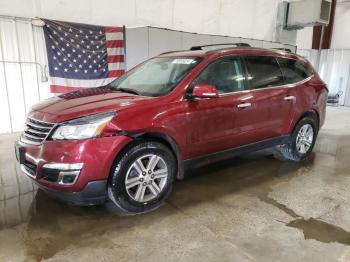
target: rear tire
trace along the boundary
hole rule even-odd
[[[294,129],[291,138],[291,143],[281,146],[280,151],[282,155],[285,159],[293,161],[298,162],[305,160],[309,156],[312,151],[315,144],[318,132],[317,125],[314,119],[309,117],[305,117],[300,120]]]
[[[170,149],[161,143],[154,141],[142,141],[132,145],[123,152],[116,160],[112,168],[108,184],[108,197],[115,205],[119,214],[126,215],[130,215],[144,213],[151,211],[159,207],[170,194],[172,190],[172,186],[175,179],[177,166],[175,156]]]

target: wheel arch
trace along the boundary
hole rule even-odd
[[[320,117],[318,112],[316,112],[318,111],[314,109],[310,109],[306,111],[298,118],[298,119],[295,123],[292,130],[293,131],[297,125],[301,120],[302,119],[305,117],[310,117],[314,119],[316,123],[317,127],[317,132],[319,129],[320,121]]]
[[[132,145],[133,143],[142,141],[151,140],[159,142],[163,144],[169,148],[173,153],[176,158],[177,164],[177,169],[178,167],[176,179],[180,180],[184,178],[184,161],[179,147],[175,140],[170,136],[166,134],[158,132],[144,132],[142,133],[131,133],[125,134],[128,136],[133,138],[134,140],[129,143],[125,147],[122,151]]]

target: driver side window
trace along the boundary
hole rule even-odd
[[[238,58],[227,58],[223,59],[220,59],[208,65],[193,82],[194,85],[200,83],[204,83],[214,85],[217,89],[220,94],[235,92],[244,90],[245,88],[244,82],[245,78],[242,66],[241,60]]]

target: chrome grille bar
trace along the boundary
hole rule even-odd
[[[35,145],[40,145],[46,138],[50,133],[55,124],[37,120],[32,118],[27,118],[25,129],[21,136],[21,140],[23,143]]]
[[[40,131],[30,128],[29,128],[26,130],[30,133],[33,133],[38,135],[39,136],[44,136],[44,137],[48,134],[46,132]]]
[[[27,125],[34,128],[42,130],[47,130],[51,129],[50,127],[46,127],[36,124],[29,122],[27,122],[26,125]]]

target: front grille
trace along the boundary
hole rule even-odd
[[[21,136],[21,141],[28,144],[36,145],[40,145],[45,139],[51,131],[54,126],[54,124],[37,120],[32,118],[28,118],[26,123],[25,125],[25,129]]]

